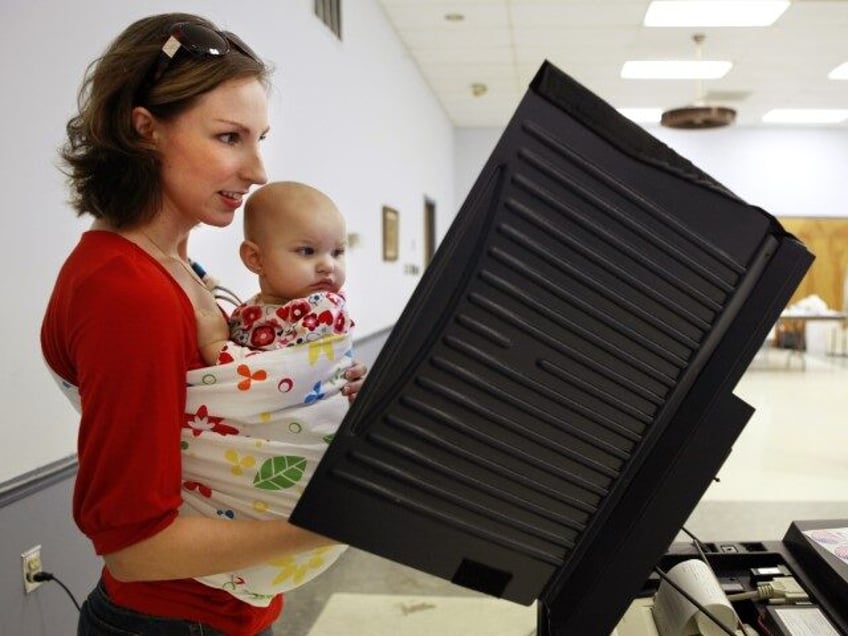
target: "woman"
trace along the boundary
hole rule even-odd
[[[42,348],[49,367],[62,382],[78,389],[81,417],[78,445],[79,469],[73,501],[74,519],[106,562],[101,581],[82,608],[78,634],[268,634],[283,605],[279,596],[266,607],[252,606],[190,578],[233,570],[328,544],[329,540],[280,521],[241,521],[179,516],[181,476],[179,437],[184,417],[186,371],[203,365],[197,342],[195,314],[216,309],[214,298],[186,262],[188,233],[198,224],[227,227],[251,186],[267,182],[259,147],[268,130],[267,67],[239,38],[192,14],[167,14],[140,19],[122,32],[88,72],[80,94],[80,111],[68,124],[68,140],[63,150],[76,211],[96,219],[61,268],[42,326]],[[347,394],[356,394],[366,369],[356,364],[348,373]]]

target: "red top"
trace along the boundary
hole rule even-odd
[[[49,366],[62,378],[79,388],[82,410],[78,441],[79,467],[73,499],[73,514],[78,527],[91,539],[98,554],[109,554],[158,533],[174,520],[181,504],[180,431],[184,417],[186,371],[204,366],[198,350],[193,307],[181,287],[153,257],[131,242],[111,232],[86,231],[62,267],[47,308],[41,332],[42,351]],[[252,636],[271,625],[281,612],[282,596],[276,597],[268,608],[255,607],[192,579],[127,583],[116,581],[104,567],[103,578],[110,597],[118,605],[147,614],[202,622],[233,636]]]

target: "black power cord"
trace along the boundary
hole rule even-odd
[[[703,548],[704,545],[702,541],[692,533],[685,527],[681,527],[681,530],[691,538],[703,562],[709,566],[714,575],[715,573]]]
[[[80,605],[68,587],[60,580],[51,573],[43,571],[35,573],[30,578],[32,582],[40,582],[53,581],[60,585],[68,595],[78,611],[82,610],[81,609]]]

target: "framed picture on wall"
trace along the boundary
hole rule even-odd
[[[399,214],[397,210],[387,206],[383,206],[382,211],[383,261],[397,261],[399,253]]]

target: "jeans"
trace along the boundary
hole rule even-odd
[[[224,633],[197,622],[179,619],[161,618],[143,614],[115,605],[109,598],[101,580],[82,605],[78,626],[77,636],[226,636]],[[273,636],[272,628],[268,628],[255,636]]]

